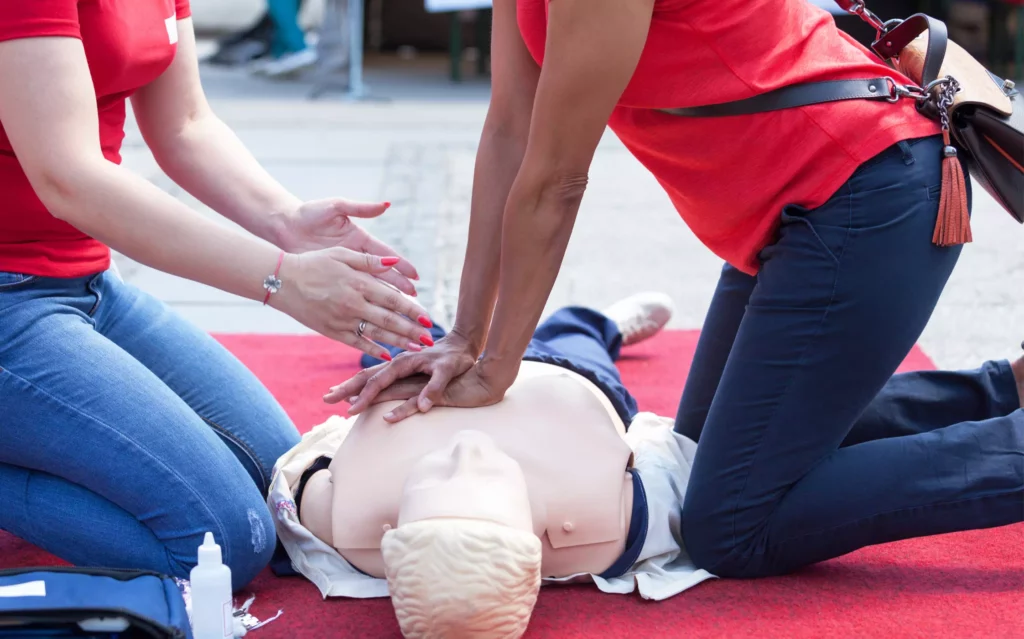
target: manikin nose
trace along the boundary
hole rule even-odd
[[[453,456],[460,467],[464,465],[479,461],[485,449],[494,448],[496,445],[493,439],[484,433],[479,431],[466,430],[458,433],[454,436]]]

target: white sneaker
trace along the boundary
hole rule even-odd
[[[265,55],[254,60],[247,64],[247,68],[250,73],[254,75],[261,75],[265,73],[266,67],[277,60],[269,55]]]
[[[671,299],[667,294],[656,292],[647,292],[630,296],[617,302],[603,311],[604,315],[617,324],[623,337],[623,345],[627,346],[635,344],[650,338],[659,332],[668,322],[671,318],[674,306]]]
[[[257,72],[268,77],[280,77],[301,71],[316,64],[318,57],[316,50],[312,47],[308,47],[301,51],[286,54],[276,59],[272,60],[261,66]]]

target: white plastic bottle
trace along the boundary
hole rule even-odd
[[[190,572],[191,600],[192,613],[191,620],[195,639],[232,639],[234,635],[233,604],[230,569],[222,563],[221,547],[215,543],[212,532],[206,532],[203,545],[198,548],[198,565]]]

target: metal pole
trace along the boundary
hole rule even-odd
[[[366,88],[363,83],[363,42],[364,20],[364,0],[348,0],[350,37],[349,82],[347,97],[354,99],[360,99],[366,96]]]
[[[451,80],[456,83],[461,82],[461,66],[463,49],[462,36],[462,24],[460,12],[456,11],[451,13],[450,32],[450,70]]]

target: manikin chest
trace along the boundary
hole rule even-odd
[[[498,405],[470,410],[438,408],[390,426],[381,416],[393,407],[390,403],[378,405],[360,416],[330,464],[333,490],[332,523],[333,546],[354,566],[377,577],[383,574],[379,550],[383,533],[397,525],[402,489],[410,469],[422,456],[444,445],[456,433],[470,428],[490,434],[502,450],[518,462],[527,481],[535,533],[544,542],[544,574],[562,576],[579,572],[602,571],[623,552],[633,491],[627,470],[632,452],[622,438],[624,426],[605,396],[594,385],[572,372],[550,365],[525,361],[515,384]]]

